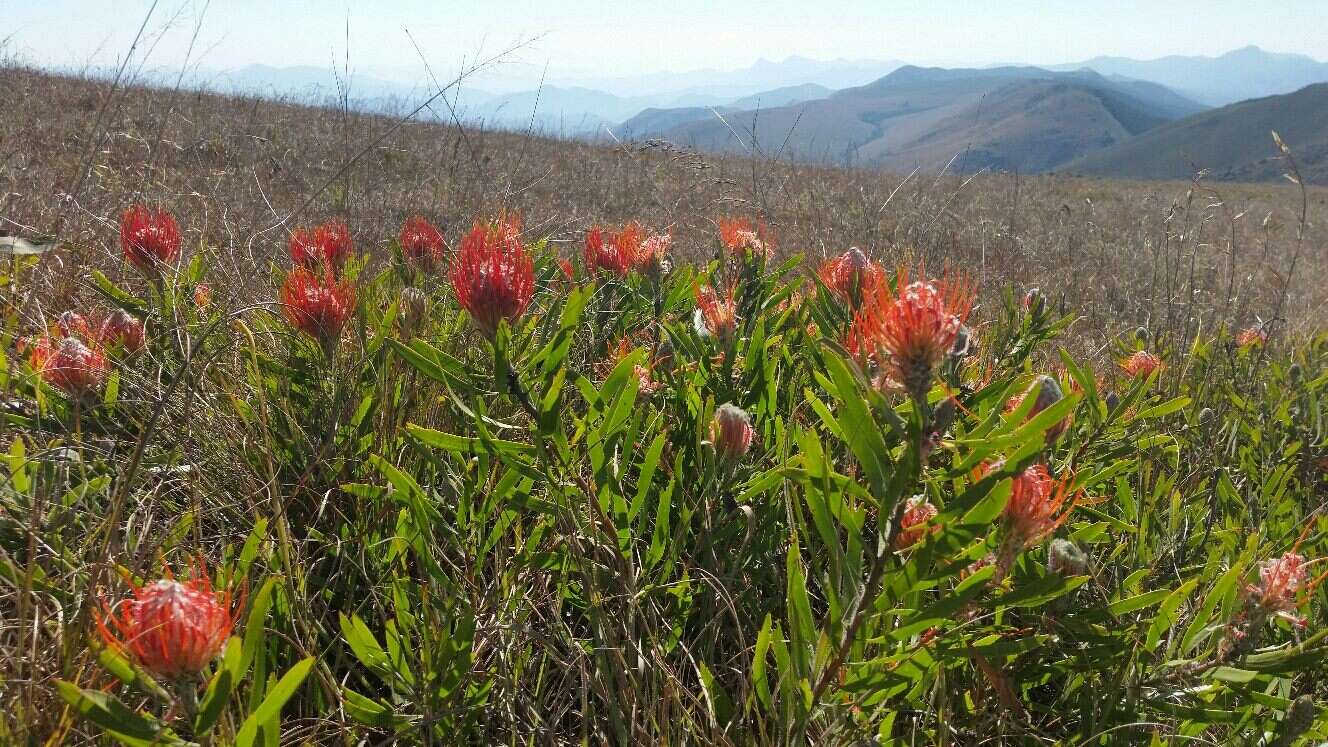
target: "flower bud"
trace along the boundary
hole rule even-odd
[[[1085,575],[1089,569],[1089,561],[1086,555],[1079,547],[1069,540],[1057,538],[1051,542],[1048,550],[1047,569],[1049,573],[1063,578],[1071,576]]]
[[[747,454],[755,437],[755,433],[748,413],[731,403],[726,403],[716,409],[711,426],[711,440],[717,454],[724,462],[735,463]]]
[[[1210,407],[1204,407],[1200,412],[1198,416],[1198,422],[1200,426],[1206,428],[1210,426],[1215,418],[1215,413]]]
[[[1299,363],[1293,363],[1288,370],[1288,375],[1291,382],[1296,383],[1300,381],[1303,375],[1303,371]]]
[[[894,543],[895,550],[902,550],[912,546],[922,539],[929,530],[928,523],[938,515],[938,509],[922,495],[917,495],[909,499],[907,506],[901,517],[899,525],[899,533],[895,536]]]
[[[402,337],[406,339],[413,338],[420,330],[428,310],[428,299],[424,292],[415,287],[407,287],[402,291],[399,304],[400,315],[400,329]]]
[[[956,333],[953,343],[949,352],[949,356],[954,359],[961,359],[971,354],[977,343],[977,339],[976,332],[970,327],[962,325]]]
[[[212,298],[212,291],[209,285],[205,283],[198,283],[193,290],[193,299],[196,306],[201,309],[210,305]]]
[[[1135,337],[1139,342],[1146,343],[1149,339],[1150,334],[1147,328],[1143,326],[1138,326],[1135,331]]]
[[[1109,391],[1103,396],[1103,401],[1109,413],[1115,410],[1119,406],[1120,402],[1118,395],[1115,392]]]
[[[123,310],[117,310],[106,318],[99,331],[98,336],[103,345],[118,346],[126,353],[135,352],[142,348],[145,342],[145,332],[144,323]]]
[[[1311,695],[1305,694],[1292,701],[1285,714],[1278,731],[1278,737],[1274,745],[1291,745],[1314,724],[1315,716],[1315,705]]]
[[[1036,317],[1041,316],[1045,308],[1045,297],[1038,287],[1033,287],[1028,290],[1023,299],[1023,307],[1028,310],[1031,316]]]

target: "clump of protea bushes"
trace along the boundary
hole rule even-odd
[[[888,264],[865,247],[813,262],[778,244],[775,230],[758,218],[724,217],[707,237],[636,223],[586,229],[572,258],[504,212],[480,217],[451,239],[425,215],[411,215],[392,239],[359,235],[342,218],[290,229],[265,299],[243,305],[207,277],[214,246],[185,247],[188,225],[161,207],[133,206],[122,215],[120,241],[130,280],[90,277],[102,303],[44,320],[10,319],[4,398],[10,438],[7,484],[0,496],[0,571],[15,595],[10,681],[25,680],[3,733],[130,744],[379,743],[1142,743],[1152,741],[1289,744],[1328,737],[1321,711],[1328,638],[1321,587],[1328,568],[1321,500],[1328,485],[1328,337],[1291,341],[1263,321],[1168,350],[1131,325],[1096,360],[1076,360],[1056,346],[1075,318],[1053,314],[1040,290],[980,289],[965,267]],[[693,267],[671,256],[682,245],[713,260]]]

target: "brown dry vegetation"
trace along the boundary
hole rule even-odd
[[[113,90],[108,84],[13,68],[0,71],[0,97],[11,114],[0,120],[0,233],[60,239],[63,263],[47,277],[32,314],[58,312],[82,299],[81,271],[88,263],[121,274],[114,220],[129,202],[140,199],[170,205],[187,229],[187,246],[207,247],[214,288],[236,300],[270,299],[269,261],[282,255],[292,225],[345,215],[361,249],[385,244],[408,214],[420,211],[447,226],[452,237],[474,217],[506,208],[523,213],[529,235],[547,235],[579,252],[580,231],[593,222],[639,219],[656,226],[674,226],[683,256],[713,252],[711,218],[726,214],[763,214],[777,230],[782,249],[819,257],[858,244],[886,263],[920,260],[963,266],[979,276],[986,293],[1038,284],[1066,309],[1084,314],[1076,338],[1089,353],[1118,330],[1145,323],[1171,342],[1220,322],[1242,325],[1273,316],[1296,251],[1301,200],[1296,186],[1109,182],[1076,178],[997,175],[904,176],[788,164],[771,158],[708,157],[653,143],[614,147],[411,121],[376,143],[396,119],[256,99],[133,87]],[[1323,326],[1325,297],[1323,232],[1328,190],[1311,188],[1305,240],[1282,315],[1299,332]]]

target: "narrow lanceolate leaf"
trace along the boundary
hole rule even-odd
[[[293,665],[287,673],[269,689],[264,699],[243,723],[236,735],[235,741],[236,747],[251,747],[258,734],[259,727],[276,721],[282,708],[300,686],[315,662],[314,657],[309,657]]]

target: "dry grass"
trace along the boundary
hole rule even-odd
[[[980,276],[984,288],[1039,286],[1083,317],[1076,337],[1089,353],[1122,328],[1145,324],[1174,338],[1224,321],[1239,326],[1274,315],[1284,283],[1289,295],[1283,315],[1297,331],[1322,327],[1328,288],[1317,271],[1325,265],[1322,234],[1328,190],[1309,190],[1308,231],[1299,270],[1287,285],[1301,203],[1295,186],[1110,182],[1074,178],[997,175],[901,176],[787,164],[770,158],[709,157],[654,143],[610,147],[412,121],[342,168],[394,123],[394,119],[245,98],[138,88],[111,90],[108,85],[12,68],[0,72],[0,93],[12,114],[0,122],[0,231],[30,238],[57,235],[64,246],[62,270],[53,271],[36,299],[54,313],[82,300],[81,271],[88,264],[121,273],[114,220],[130,200],[166,203],[185,219],[190,243],[214,253],[212,285],[239,300],[270,298],[269,261],[282,255],[290,227],[333,214],[346,216],[361,248],[385,244],[408,214],[422,211],[456,233],[474,217],[506,207],[524,214],[529,235],[549,235],[579,252],[580,231],[593,222],[639,219],[656,226],[674,226],[683,255],[708,255],[713,249],[711,218],[730,213],[764,215],[777,229],[782,249],[819,257],[858,244],[886,263],[916,259],[962,266]],[[293,214],[314,194],[304,214]]]

